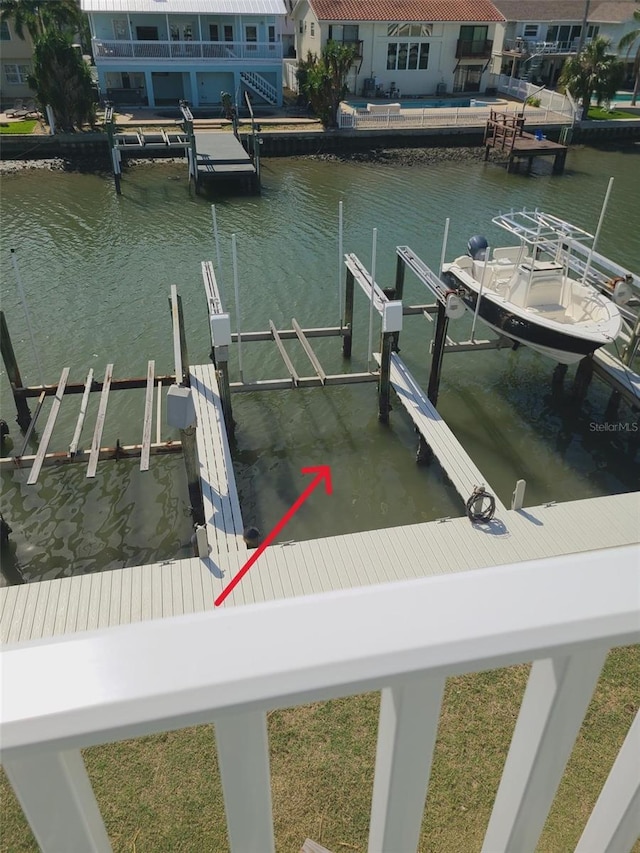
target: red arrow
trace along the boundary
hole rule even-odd
[[[328,495],[332,494],[332,486],[330,466],[326,465],[302,468],[300,473],[307,474],[317,474],[314,479],[280,520],[236,575],[215,600],[214,605],[219,606],[232,591],[264,551],[273,541],[315,489],[324,481],[325,489]]]

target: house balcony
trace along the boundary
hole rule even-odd
[[[352,47],[356,48],[356,59],[362,59],[363,55],[363,40],[350,40],[348,41],[342,41],[341,44]]]
[[[43,853],[112,850],[80,749],[213,721],[231,853],[275,853],[267,715],[273,709],[377,690],[381,691],[368,849],[372,853],[417,850],[446,677],[532,662],[528,681],[486,831],[483,852],[535,851],[609,649],[638,642],[638,547],[627,546],[472,571],[330,592],[173,618],[156,619],[5,648],[3,652],[3,712],[0,728],[4,768]],[[637,760],[640,714],[636,714],[614,762],[598,769],[607,780],[589,815],[577,815],[583,829],[575,853],[631,850],[637,836],[640,792],[640,766]],[[590,732],[594,763],[599,759],[597,733]],[[346,790],[342,810],[349,806]]]
[[[282,62],[283,52],[281,42],[263,42],[163,41],[136,41],[116,40],[108,41],[93,38],[92,43],[94,59],[98,63],[106,63],[110,61],[132,60],[144,62],[198,60],[205,62],[209,60],[231,62],[253,60]]]
[[[479,59],[489,59],[492,54],[493,40],[472,40],[460,39],[457,41],[456,54],[456,59],[463,59],[475,58]]]
[[[569,41],[540,41],[526,40],[522,38],[504,40],[502,51],[505,54],[530,55],[534,54],[563,55],[569,55],[577,53],[579,41],[576,39]],[[589,43],[592,39],[586,39],[585,44]]]

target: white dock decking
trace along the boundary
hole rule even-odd
[[[269,547],[226,600],[224,606],[233,606],[399,580],[474,570],[496,565],[638,543],[640,539],[640,497],[637,492],[505,512],[492,525],[472,525],[466,517]],[[0,590],[0,639],[5,643],[17,643],[109,626],[213,609],[214,599],[245,562],[240,551],[204,560],[192,558],[8,587]]]
[[[393,352],[391,359],[390,381],[400,401],[442,465],[464,503],[470,498],[475,486],[485,485],[491,491],[489,481],[475,465],[451,430],[416,382],[399,356]],[[496,496],[496,510],[501,516],[507,509]],[[380,354],[375,354],[376,362],[380,363]]]
[[[242,537],[243,525],[232,460],[224,422],[215,368],[212,364],[190,366],[190,380],[197,417],[196,435],[208,542],[212,556],[240,552],[246,556],[247,550]]]

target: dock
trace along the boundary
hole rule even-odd
[[[247,152],[237,137],[231,132],[204,131],[195,133],[196,160],[198,176],[201,181],[219,181],[243,179],[250,184],[256,179],[256,168]]]
[[[502,151],[507,155],[507,172],[515,170],[518,161],[523,160],[527,161],[527,171],[531,169],[534,158],[539,157],[554,157],[553,172],[560,175],[564,170],[568,146],[548,140],[539,132],[535,134],[530,133],[524,130],[524,111],[519,115],[491,110],[490,117],[487,121],[484,138],[485,152],[485,160],[487,160],[491,149]]]
[[[252,554],[243,539],[243,521],[229,438],[233,432],[232,397],[235,393],[287,390],[364,382],[377,382],[380,421],[389,421],[388,393],[392,391],[401,404],[392,417],[409,417],[460,497],[460,515],[417,524],[270,546],[221,605],[231,607],[404,580],[480,570],[489,567],[639,543],[640,492],[523,507],[523,480],[517,483],[510,506],[498,495],[437,410],[437,385],[430,374],[430,391],[424,392],[396,351],[403,316],[438,314],[434,338],[441,337],[440,353],[436,353],[430,370],[439,369],[446,340],[446,286],[409,247],[399,246],[395,287],[383,289],[354,253],[341,256],[346,277],[344,321],[339,327],[305,328],[294,319],[290,329],[278,329],[272,321],[266,330],[231,334],[230,315],[224,311],[212,262],[203,262],[202,270],[212,362],[183,367],[184,331],[180,324],[181,309],[175,286],[171,296],[176,374],[160,381],[180,387],[193,403],[196,424],[181,427],[181,445],[187,468],[197,477],[203,523],[196,527],[194,557],[0,588],[0,640],[11,645],[98,628],[212,610],[216,599]],[[326,374],[311,345],[316,336],[340,337],[344,356],[350,358],[353,329],[355,283],[367,297],[367,303],[382,319],[381,346],[371,357],[376,368],[364,373]],[[284,379],[231,382],[229,375],[229,347],[270,340],[282,357],[287,375]],[[155,376],[151,361],[146,380],[136,380],[136,388],[147,387],[141,456],[144,465],[155,444],[151,442]],[[430,291],[437,304],[410,306],[402,304],[404,274],[407,269]],[[469,512],[469,502],[478,486],[483,486],[495,501],[495,516],[479,523]],[[316,372],[314,377],[300,377],[281,343],[286,339],[296,339]],[[116,383],[109,364],[98,390],[90,377],[72,390],[86,397],[86,385],[100,391],[104,403]],[[47,386],[47,395],[61,401],[70,390],[64,370],[57,385]],[[95,461],[102,421],[99,412],[88,462]],[[189,468],[189,445],[193,448],[195,467]]]

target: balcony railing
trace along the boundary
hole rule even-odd
[[[465,58],[471,58],[486,59],[491,57],[493,42],[492,40],[468,40],[460,39],[457,41],[456,58],[460,59]]]
[[[630,546],[463,573],[426,578],[132,624],[4,650],[3,655],[3,714],[0,732],[5,769],[43,853],[110,850],[110,844],[80,752],[83,747],[214,721],[231,853],[274,852],[266,712],[272,709],[374,690],[382,690],[369,834],[369,853],[417,850],[446,676],[534,661],[485,837],[484,852],[534,851],[609,648],[638,642],[638,547]],[[636,716],[582,835],[576,853],[630,850],[638,831],[640,768],[636,753],[640,716]],[[211,649],[222,651],[211,665]]]
[[[119,40],[107,41],[99,39],[92,40],[94,58],[98,61],[126,59],[141,60],[180,60],[191,59],[232,61],[252,59],[281,61],[283,55],[281,42],[220,42],[206,41],[202,42],[192,41],[129,41]]]
[[[576,53],[578,49],[579,40],[575,39],[568,41],[546,41],[528,40],[521,38],[504,40],[503,47],[504,52],[531,54],[567,54]],[[592,39],[585,39],[585,45],[589,43]]]

